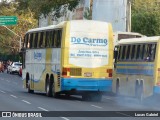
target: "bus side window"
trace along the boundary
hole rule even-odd
[[[152,44],[150,54],[152,55],[150,56],[151,58],[150,57],[151,61],[154,61],[155,57],[156,49],[156,44]]]
[[[139,59],[140,54],[141,50],[140,51],[141,45],[138,45],[136,51],[136,60]]]
[[[114,51],[114,56],[115,62],[116,60],[118,56],[117,57],[118,53],[118,46],[115,46]]]
[[[118,60],[120,60],[121,56],[121,54],[122,46],[119,46],[118,53]]]
[[[126,55],[125,52],[126,54],[126,46],[123,46],[122,55],[121,59],[124,60]]]
[[[43,42],[44,38],[43,40],[43,34],[45,33],[41,32],[40,31],[40,35],[39,44],[39,48],[43,48],[44,46]]]
[[[48,45],[49,39],[49,31],[46,32],[45,43],[45,47],[49,47],[49,43]]]
[[[53,35],[52,40],[52,46],[53,48],[56,47],[56,41],[55,34],[55,30],[52,31],[52,37]]]
[[[132,45],[131,55],[131,59],[134,59],[135,55],[135,45]]]
[[[43,40],[42,45],[45,49],[46,45],[46,32],[43,32]]]
[[[57,30],[57,36],[56,47],[60,48],[61,46],[61,42],[62,34],[62,30]]]
[[[30,39],[31,35],[29,33],[28,35],[28,39],[26,44],[26,48],[30,48]]]
[[[127,47],[127,53],[126,58],[128,61],[130,57],[130,53],[131,47],[129,44]]]
[[[141,53],[140,58],[142,61],[144,59],[145,49],[145,45],[142,45]]]
[[[47,46],[49,47],[53,47],[52,46],[53,32],[52,31],[47,32],[49,33],[48,37],[48,41],[47,44],[48,42]]]
[[[35,33],[34,36],[34,48],[37,48],[38,44],[38,33]]]
[[[37,43],[37,48],[40,48],[39,44],[40,42],[41,32],[36,33],[38,34]]]
[[[30,43],[30,48],[32,48],[33,42],[33,33],[32,32],[30,38],[30,42],[29,45]]]

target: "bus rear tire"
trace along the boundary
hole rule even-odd
[[[46,84],[47,84],[46,87],[46,94],[48,97],[52,97],[53,96],[52,92],[53,84],[52,86],[51,82],[48,81]]]

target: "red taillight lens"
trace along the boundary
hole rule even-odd
[[[112,69],[107,69],[106,72],[108,73],[112,73]]]
[[[62,70],[62,74],[63,76],[67,76],[67,72],[70,72],[70,68],[63,68]]]
[[[109,77],[112,77],[112,73],[109,73]]]
[[[108,77],[112,77],[112,74],[113,70],[111,69],[106,69],[107,74],[108,72]]]

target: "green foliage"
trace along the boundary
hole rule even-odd
[[[17,11],[17,9],[18,5],[15,3],[5,4],[7,3],[4,3],[0,4],[0,16],[17,16],[18,18],[18,24],[16,25],[11,26],[7,26],[8,28],[7,30],[4,26],[0,26],[0,53],[13,54],[14,54],[18,53],[19,47],[19,45],[20,37],[17,37],[20,36],[21,36],[23,43],[23,38],[26,32],[27,31],[32,28],[34,28],[37,24],[37,20],[33,18],[34,14],[28,9],[23,10],[19,11]],[[12,30],[14,33],[18,34],[18,36],[9,31],[8,29]]]
[[[132,3],[132,31],[134,32],[138,32],[148,36],[153,36],[160,35],[160,11],[159,13],[160,9],[160,1],[159,3],[154,0],[133,0]]]
[[[42,14],[45,16],[46,16],[51,12],[54,10],[56,11],[55,15],[54,16],[58,18],[59,17],[61,16],[59,14],[60,10],[59,8],[63,5],[67,5],[67,6],[69,10],[73,10],[78,4],[80,0],[16,0],[19,4],[18,10],[22,10],[27,9],[29,8],[31,11],[35,13],[34,16],[37,20]]]
[[[88,20],[91,20],[92,18],[92,11],[88,8],[87,7],[84,13],[84,18]]]

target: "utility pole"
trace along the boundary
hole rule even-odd
[[[126,13],[126,30],[127,32],[131,32],[131,0],[127,0]]]

